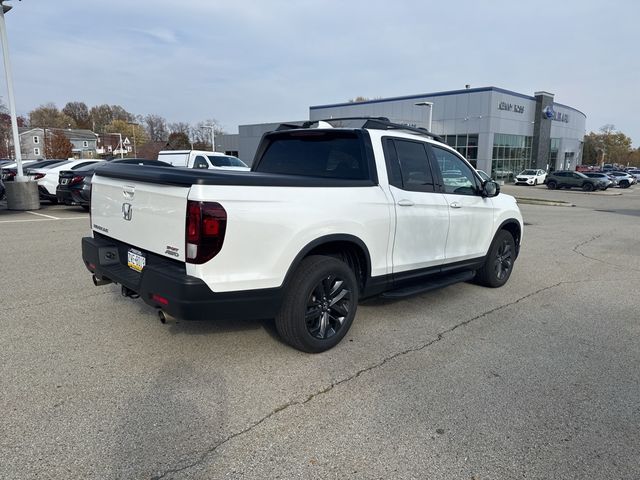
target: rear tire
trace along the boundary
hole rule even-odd
[[[354,319],[358,302],[358,284],[355,274],[345,262],[329,256],[314,255],[304,258],[287,284],[281,308],[275,320],[277,331],[286,343],[299,350],[310,353],[318,353],[328,350],[338,344],[347,333]]]
[[[547,184],[547,188],[553,190],[557,188],[557,183],[554,181],[549,181]]]
[[[619,182],[620,189],[621,188],[628,188],[630,187],[630,183],[627,181],[626,180]]]
[[[481,269],[477,271],[475,279],[476,283],[487,287],[496,288],[503,286],[508,280],[512,272],[516,254],[515,241],[511,233],[505,230],[500,230],[496,234]]]

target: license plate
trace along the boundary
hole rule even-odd
[[[145,257],[143,253],[137,250],[133,249],[128,249],[128,267],[138,272],[142,271],[146,263]]]
[[[65,185],[68,184],[69,180],[68,178],[63,178],[60,182],[61,185]]]

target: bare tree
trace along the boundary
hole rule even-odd
[[[91,129],[91,120],[88,107],[84,102],[68,102],[62,110],[62,112],[73,119],[75,123],[78,128],[87,129]]]
[[[190,137],[191,131],[191,127],[188,123],[184,122],[177,122],[169,124],[169,131],[172,133],[183,133]]]
[[[159,115],[153,114],[148,114],[143,118],[143,123],[152,142],[164,142],[167,140],[169,132],[168,133],[167,123],[165,118]]]
[[[29,113],[29,123],[31,127],[52,128],[75,128],[76,124],[75,120],[66,114],[60,111],[54,103],[49,103],[40,106]]]

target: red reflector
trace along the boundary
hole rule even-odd
[[[157,294],[152,294],[151,299],[163,305],[168,305],[169,303],[168,299]]]
[[[95,264],[89,263],[88,262],[88,266],[91,270],[95,270],[96,268]]]
[[[218,219],[214,218],[204,218],[203,221],[203,234],[206,236],[218,235],[219,231],[219,223]]]

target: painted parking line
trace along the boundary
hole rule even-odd
[[[50,219],[57,220],[61,219],[60,218],[44,214],[31,211],[26,211],[26,213],[27,213],[38,216],[44,217]]]
[[[10,220],[4,220],[0,221],[0,224],[17,223],[41,222],[59,221],[72,220],[88,220],[84,217],[73,217],[71,218],[52,218],[32,219]]]

